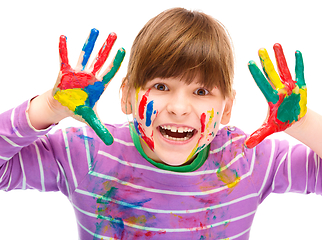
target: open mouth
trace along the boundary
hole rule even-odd
[[[164,138],[175,141],[185,141],[190,139],[197,131],[195,129],[187,127],[181,127],[169,126],[163,125],[165,126],[160,126],[158,127],[160,132]]]

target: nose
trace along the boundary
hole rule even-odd
[[[176,95],[172,97],[169,101],[167,105],[167,109],[168,113],[177,117],[184,116],[188,115],[191,111],[192,107],[189,99],[181,94],[176,94]]]

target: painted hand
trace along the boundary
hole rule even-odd
[[[300,51],[295,51],[296,63],[295,69],[296,79],[294,82],[289,70],[286,61],[282,48],[280,44],[275,44],[273,48],[275,53],[279,74],[279,76],[275,70],[266,50],[267,49],[259,49],[259,55],[266,78],[257,66],[254,61],[249,61],[249,69],[256,83],[264,95],[269,105],[269,111],[267,119],[261,127],[252,134],[250,136],[245,142],[246,147],[253,148],[268,136],[276,132],[283,131],[302,118],[306,114],[307,110],[306,104],[307,102],[307,91],[304,76],[304,68],[302,55]]]
[[[86,122],[92,128],[105,144],[109,145],[113,143],[113,137],[104,125],[100,121],[93,109],[96,103],[104,91],[110,81],[114,76],[118,70],[125,56],[125,49],[119,49],[113,61],[108,69],[103,72],[99,77],[98,74],[106,60],[113,45],[117,37],[115,33],[111,33],[106,40],[92,64],[89,68],[85,70],[87,63],[92,51],[99,32],[95,29],[92,29],[90,35],[85,43],[76,67],[74,70],[69,64],[67,50],[66,39],[65,35],[60,37],[59,48],[60,58],[61,64],[59,76],[53,91],[53,95],[56,100],[66,107],[82,120]]]

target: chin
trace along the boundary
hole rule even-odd
[[[161,162],[168,165],[173,166],[180,166],[186,163],[188,161],[187,157],[189,156],[183,156],[181,154],[175,155],[177,154],[171,154],[170,158],[169,156],[159,155],[158,157],[160,162]],[[180,155],[182,156],[178,156],[179,155]]]
[[[163,161],[163,163],[164,163],[171,166],[179,166],[183,165],[186,161],[179,161],[181,162],[175,161]]]

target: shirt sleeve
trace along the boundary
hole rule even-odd
[[[58,130],[52,134],[48,134],[53,126],[43,131],[39,131],[33,128],[29,122],[27,115],[27,110],[29,106],[29,100],[21,105],[0,115],[0,190],[9,191],[15,189],[37,189],[40,191],[60,191],[69,197],[77,187],[89,170],[90,165],[87,159],[92,159],[92,150],[84,145],[89,144],[83,133],[87,128],[79,129],[74,128],[63,130]],[[83,136],[77,140],[73,141],[73,137],[78,131]]]
[[[322,194],[322,178],[321,180],[322,173],[321,158],[307,146],[301,144],[295,145],[290,145],[287,141],[269,140],[265,140],[264,143],[259,145],[254,149],[256,157],[256,162],[254,167],[253,182],[257,187],[261,202],[272,192],[277,193],[282,193],[293,192],[307,194],[311,193]]]

